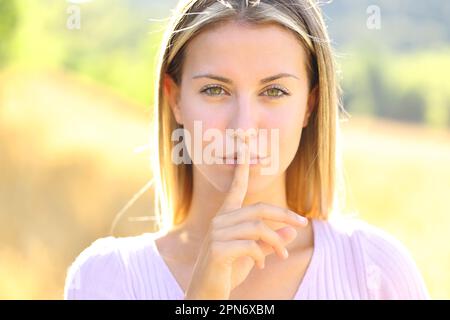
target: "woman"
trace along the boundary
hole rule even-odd
[[[160,55],[155,116],[155,144],[159,151],[153,162],[157,210],[162,232],[122,238],[108,237],[99,239],[81,253],[69,269],[65,289],[65,299],[375,299],[428,298],[428,293],[418,269],[405,248],[391,236],[360,221],[344,218],[331,218],[338,207],[336,190],[341,178],[337,145],[339,134],[339,93],[332,51],[320,11],[313,0],[242,1],[192,0],[180,2],[169,25]]]

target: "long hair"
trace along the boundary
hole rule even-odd
[[[158,73],[155,82],[156,91],[154,105],[153,130],[153,139],[152,148],[158,152],[153,153],[152,165],[155,188],[155,214],[160,226],[165,229],[181,223],[187,217],[193,190],[193,171],[192,164],[173,164],[171,156],[174,143],[171,138],[172,131],[180,127],[175,120],[165,95],[163,80],[166,73],[179,85],[186,47],[192,38],[214,24],[230,20],[255,24],[276,23],[286,28],[295,34],[301,42],[307,54],[307,66],[310,90],[318,86],[318,96],[317,103],[307,125],[303,130],[298,150],[287,170],[286,180],[287,202],[290,209],[310,218],[327,219],[332,211],[338,206],[337,190],[343,191],[342,168],[338,152],[340,109],[345,112],[340,103],[340,88],[337,80],[334,56],[319,6],[312,0],[267,0],[263,1],[221,0],[181,0],[174,10],[164,35],[157,64]]]

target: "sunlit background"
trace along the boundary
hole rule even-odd
[[[130,199],[151,179],[149,155],[156,150],[148,146],[156,55],[164,27],[176,1],[127,0],[55,1],[51,0],[0,0],[0,299],[62,299],[66,269],[76,256],[95,239],[109,235],[113,220]],[[450,168],[450,2],[445,0],[419,1],[338,0],[322,6],[340,65],[345,107],[352,117],[349,121],[342,123],[347,194],[346,210],[391,233],[409,249],[423,274],[432,297],[450,299],[450,214],[449,210]],[[153,230],[151,217],[153,201],[150,188],[119,219],[114,235],[125,236]]]

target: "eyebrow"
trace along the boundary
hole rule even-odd
[[[209,74],[202,74],[194,76],[192,79],[205,78],[207,78],[219,81],[230,84],[232,84],[232,80],[217,75],[211,74],[207,73]],[[298,77],[292,74],[286,73],[280,73],[260,80],[261,85],[262,84],[267,83],[278,79],[286,77],[292,77],[297,79],[300,80]]]

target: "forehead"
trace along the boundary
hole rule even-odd
[[[266,75],[271,72],[290,72],[304,73],[305,67],[306,55],[299,39],[293,32],[275,23],[265,24],[246,24],[229,21],[206,29],[192,39],[187,47],[184,65],[184,72],[189,75],[199,72],[225,72],[229,74],[234,72],[251,77]],[[243,69],[247,72],[242,73]]]

